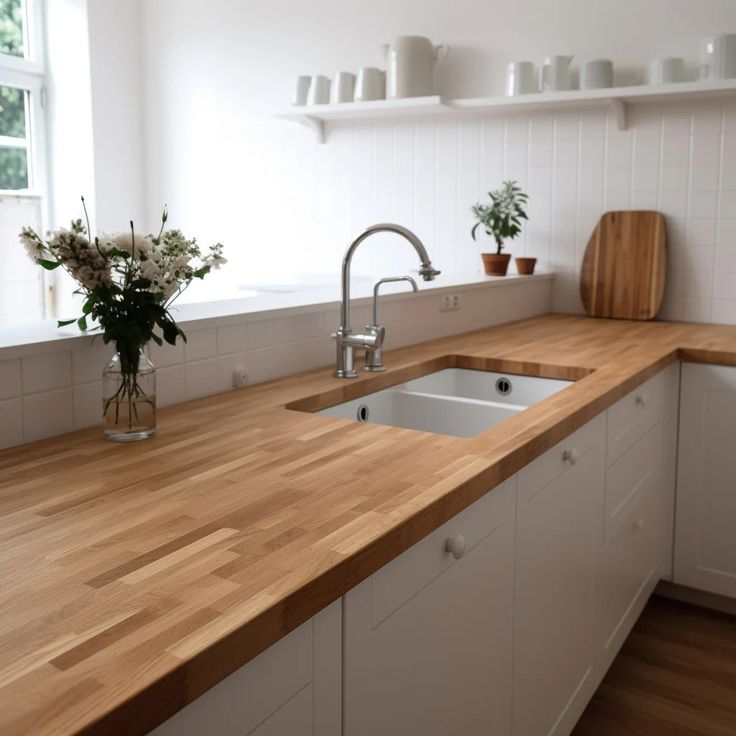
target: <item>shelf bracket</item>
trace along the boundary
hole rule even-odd
[[[296,122],[312,130],[319,144],[323,144],[325,141],[324,126],[323,120],[306,115],[296,118]]]
[[[626,131],[628,126],[627,115],[627,106],[625,101],[619,98],[610,98],[608,101],[616,120],[618,131]]]

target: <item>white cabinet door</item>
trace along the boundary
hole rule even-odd
[[[569,733],[592,693],[592,617],[594,562],[598,529],[602,520],[605,438],[605,417],[600,415],[518,473],[515,584],[514,679],[514,736],[540,736]]]
[[[350,591],[344,598],[344,700],[345,736],[446,736],[506,736],[510,733],[513,564],[514,478],[506,481]],[[461,547],[465,543],[465,553],[458,560],[445,550],[448,539]]]
[[[202,736],[209,733],[218,736],[341,736],[341,627],[342,601],[338,600],[290,633],[151,732],[155,736]]]
[[[736,368],[685,363],[682,370],[676,518],[674,582],[729,597],[736,597]]]

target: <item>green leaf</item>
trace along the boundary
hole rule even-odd
[[[165,322],[162,326],[164,338],[166,342],[172,345],[175,345],[177,336],[179,335],[179,330],[176,325],[172,322]]]
[[[55,269],[62,265],[60,261],[52,261],[44,259],[40,259],[36,262],[45,269],[50,271]]]
[[[77,317],[72,319],[66,320],[58,320],[57,323],[57,327],[63,327],[71,324],[77,321]]]
[[[87,324],[86,316],[82,316],[77,320],[77,324],[79,328],[81,331],[85,331],[88,329]]]

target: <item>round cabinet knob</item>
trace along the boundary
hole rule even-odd
[[[638,533],[640,531],[645,527],[645,523],[643,519],[637,519],[633,524],[633,529],[634,533]]]
[[[575,465],[578,461],[579,457],[578,452],[575,448],[571,448],[573,449],[563,451],[563,461],[567,462],[571,465]]]
[[[635,397],[636,404],[643,407],[646,406],[647,400],[647,395],[645,394],[640,394]]]
[[[464,556],[466,549],[466,542],[464,537],[461,533],[453,537],[447,539],[445,547],[446,552],[450,553],[457,560]]]

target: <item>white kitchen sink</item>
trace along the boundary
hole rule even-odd
[[[482,432],[570,385],[570,381],[456,368],[442,370],[323,410],[319,414],[442,434],[466,437]]]

